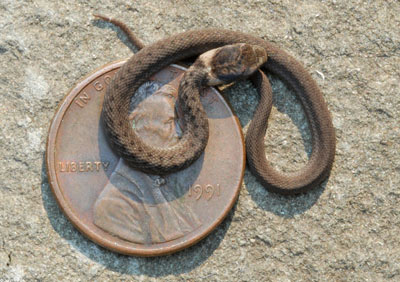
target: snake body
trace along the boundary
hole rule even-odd
[[[166,174],[185,168],[198,158],[205,148],[208,138],[208,122],[199,97],[205,82],[205,75],[201,68],[197,70],[191,67],[191,71],[183,77],[179,89],[178,104],[184,114],[184,135],[175,146],[167,148],[157,148],[145,144],[132,128],[128,119],[130,99],[134,92],[154,74],[172,63],[186,59],[226,45],[245,43],[262,47],[268,55],[268,61],[261,66],[261,71],[253,75],[253,80],[260,95],[260,100],[246,136],[247,160],[251,170],[260,182],[269,190],[284,194],[293,194],[303,192],[318,185],[328,177],[334,160],[335,148],[335,134],[328,108],[316,83],[302,65],[291,56],[271,43],[257,37],[244,33],[219,29],[206,29],[185,32],[171,36],[144,47],[127,61],[115,75],[106,92],[102,111],[105,128],[111,143],[116,152],[133,167],[149,173],[158,174]],[[300,100],[309,123],[312,137],[312,152],[307,164],[295,173],[284,174],[272,168],[266,159],[264,148],[264,138],[272,105],[272,92],[267,78],[262,71],[270,72],[276,75],[293,89]],[[120,22],[114,20],[113,23],[121,26]]]

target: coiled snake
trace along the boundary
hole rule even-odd
[[[252,172],[268,190],[285,194],[293,194],[303,192],[318,185],[328,177],[334,160],[335,148],[335,134],[328,108],[316,83],[305,69],[292,57],[274,45],[262,39],[244,33],[218,29],[210,29],[190,31],[171,36],[148,46],[144,46],[122,22],[96,14],[95,17],[111,22],[121,28],[127,35],[130,41],[141,50],[131,57],[116,74],[106,91],[103,107],[103,117],[105,128],[111,143],[116,152],[133,167],[146,172],[156,174],[166,174],[185,168],[198,158],[205,148],[208,138],[208,122],[199,97],[204,87],[223,83],[247,76],[254,72],[252,79],[260,95],[260,100],[246,135],[247,160]],[[129,104],[132,94],[155,73],[173,63],[202,54],[183,76],[179,88],[178,104],[185,127],[183,136],[175,146],[167,148],[156,148],[145,144],[132,128],[128,119]],[[272,168],[266,159],[264,148],[264,138],[272,105],[272,91],[264,70],[275,74],[292,88],[300,100],[308,120],[312,137],[312,152],[307,164],[295,173],[284,174]]]

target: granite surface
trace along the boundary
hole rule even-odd
[[[400,276],[400,89],[400,1],[294,1],[207,0],[145,1],[89,1],[1,0],[0,6],[0,281],[123,281],[127,280],[210,281],[400,281]],[[88,240],[76,230],[61,212],[49,187],[44,160],[47,131],[57,106],[69,89],[83,76],[106,63],[131,56],[133,48],[119,30],[111,25],[93,19],[92,12],[102,13],[125,21],[146,44],[175,33],[198,28],[217,27],[248,32],[276,43],[303,63],[320,86],[332,114],[337,136],[337,149],[335,162],[330,178],[320,187],[303,195],[287,197],[267,192],[247,170],[237,204],[224,222],[206,238],[191,248],[166,257],[150,258],[129,257],[109,252]],[[291,171],[304,165],[311,150],[308,126],[299,102],[277,78],[272,77],[275,103],[266,140],[266,153],[278,170]],[[249,83],[243,81],[222,91],[238,115],[245,130],[257,102],[257,94]]]

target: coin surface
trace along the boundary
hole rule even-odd
[[[125,61],[120,61],[105,66],[86,77],[69,92],[61,103],[53,119],[49,132],[46,151],[46,160],[50,186],[60,207],[75,227],[94,242],[110,250],[129,255],[148,256],[165,255],[190,246],[202,239],[221,223],[236,201],[242,182],[245,164],[245,149],[240,124],[220,94],[213,88],[207,89],[201,99],[209,119],[210,137],[204,153],[195,163],[186,169],[166,176],[149,175],[131,168],[110,148],[102,126],[101,111],[105,90],[114,75]],[[132,127],[144,141],[154,146],[167,147],[176,143],[182,130],[179,120],[179,111],[175,110],[178,83],[184,71],[183,67],[172,65],[154,75],[151,79],[140,87],[132,100],[130,117]]]

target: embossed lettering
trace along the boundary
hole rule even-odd
[[[214,187],[212,185],[208,184],[207,186],[206,184],[205,191],[205,196],[207,200],[210,200],[212,197],[214,193]]]
[[[65,163],[61,162],[58,162],[59,167],[59,171],[62,172],[66,172],[67,170],[67,165],[66,167]]]
[[[102,162],[103,167],[106,172],[107,168],[108,170],[109,162]]]
[[[93,171],[93,169],[92,162],[86,162],[86,171],[89,171],[87,172],[92,171]]]
[[[101,91],[105,88],[104,87],[99,81],[96,81],[96,83],[95,81],[93,85],[94,87],[97,91]]]
[[[201,198],[203,191],[202,186],[200,185],[195,185],[193,188],[194,193],[195,195],[195,199],[198,200]]]
[[[58,164],[58,171],[61,172],[99,172],[101,168],[105,171],[109,168],[110,162],[90,161],[59,161]]]
[[[102,162],[94,162],[94,163],[96,166],[96,170],[99,171],[101,163]]]
[[[105,76],[104,77],[104,81],[106,85],[109,85],[111,82],[111,78],[112,80],[111,76],[107,75]]]
[[[70,165],[70,171],[72,172],[76,172],[77,170],[77,166],[76,162],[71,162]]]
[[[84,172],[85,171],[84,162],[79,162],[79,170],[80,172]]]
[[[199,184],[197,184],[188,189],[190,190],[188,192],[188,197],[193,197],[197,200],[199,200],[203,198],[209,201],[210,200],[214,197],[219,197],[221,193],[220,189],[220,184],[213,185],[209,184],[203,186]]]
[[[84,108],[84,107],[88,102],[90,100],[90,96],[84,91],[76,100],[75,98],[75,102],[79,107]]]

